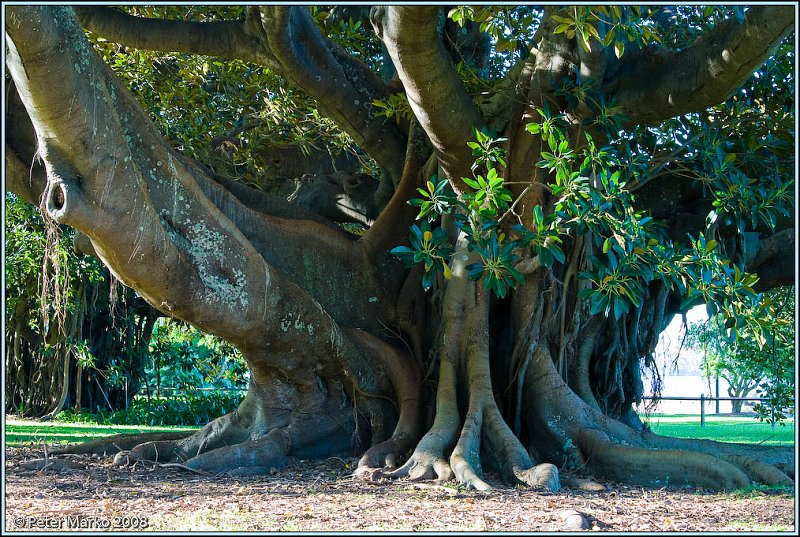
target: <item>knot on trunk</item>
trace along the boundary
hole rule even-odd
[[[70,178],[51,174],[50,179],[44,192],[42,198],[42,208],[45,213],[56,222],[60,224],[74,225],[76,217],[80,215],[79,207],[83,204],[83,199],[82,190],[78,177]]]

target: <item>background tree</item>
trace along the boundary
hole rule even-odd
[[[488,488],[482,472],[494,471],[510,482],[557,489],[561,470],[581,470],[635,484],[687,483],[723,489],[756,482],[790,484],[791,451],[664,438],[645,431],[631,407],[642,393],[640,369],[673,314],[703,300],[738,330],[749,325],[762,345],[769,341],[761,321],[772,311],[760,292],[793,282],[793,243],[793,10],[789,7],[683,8],[495,7],[373,6],[369,25],[300,6],[185,8],[145,11],[91,7],[13,7],[7,10],[7,65],[36,137],[17,136],[11,122],[6,168],[27,171],[36,145],[44,170],[9,175],[12,189],[39,189],[48,216],[83,232],[103,263],[154,307],[235,344],[250,365],[250,389],[237,410],[182,439],[113,439],[133,459],[181,460],[192,469],[258,474],[289,460],[363,451],[358,473],[394,469],[392,476],[455,478],[471,487]],[[301,208],[213,172],[169,143],[164,134],[184,118],[151,122],[154,103],[135,99],[85,37],[84,29],[127,48],[215,56],[221,63],[241,61],[264,67],[310,98],[308,113],[329,119],[373,163],[360,178],[351,173],[309,175],[291,198],[309,200]],[[357,234],[329,222],[354,209],[367,214]],[[101,443],[81,450],[111,449]]]
[[[793,389],[788,389],[786,375],[794,370],[794,288],[776,289],[767,293],[768,299],[777,305],[775,318],[770,321],[772,327],[770,331],[771,345],[759,346],[754,336],[742,330],[733,341],[725,325],[725,320],[720,314],[705,321],[691,324],[687,332],[687,344],[703,353],[703,376],[708,379],[722,377],[728,382],[728,397],[744,397],[760,386],[760,396],[770,398],[769,411],[765,405],[759,406],[761,419],[768,418],[772,421],[785,418],[785,412],[794,407]],[[732,413],[740,413],[744,401],[731,401]]]
[[[160,314],[141,300],[134,291],[119,284],[96,259],[76,252],[73,243],[73,230],[45,224],[35,206],[9,193],[6,200],[5,234],[7,255],[6,274],[6,412],[27,417],[54,417],[65,409],[106,414],[121,410],[132,410],[125,423],[153,424],[154,420],[177,414],[182,424],[196,425],[209,412],[235,408],[238,398],[236,393],[206,394],[202,392],[212,387],[227,390],[246,388],[244,362],[233,347],[223,341],[170,319],[160,319]],[[129,408],[135,395],[143,391],[148,403]],[[146,407],[147,418],[142,422],[138,407]],[[159,398],[163,387],[169,397]],[[191,411],[197,416],[186,419]]]
[[[77,255],[73,248],[71,230],[44,223],[36,207],[8,193],[5,202],[6,280],[6,412],[29,417],[52,417],[65,408],[114,410],[126,408],[142,384],[149,340],[158,312],[136,297],[132,290],[115,284],[108,271],[94,258]]]

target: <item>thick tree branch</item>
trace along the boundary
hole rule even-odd
[[[12,81],[7,86],[5,116],[6,127],[5,132],[5,165],[6,189],[32,204],[38,205],[42,194],[46,186],[47,179],[43,164],[36,156],[37,147],[36,134],[27,112]]]
[[[767,59],[784,36],[794,29],[794,7],[759,5],[749,9],[742,24],[732,19],[719,24],[714,30],[699,38],[690,48],[677,52],[653,46],[623,56],[615,73],[604,81],[606,92],[616,100],[632,123],[649,124],[690,112],[703,110],[725,100]]]
[[[105,7],[76,5],[73,9],[84,27],[112,41],[121,43],[134,48],[208,55],[229,59],[239,59],[271,67],[277,66],[275,58],[265,49],[261,41],[248,27],[248,21],[226,21],[202,22],[157,19],[132,16],[115,9]]]
[[[795,234],[794,229],[786,229],[760,240],[757,252],[751,262],[747,263],[747,270],[758,274],[759,280],[754,288],[759,292],[778,287],[796,284],[795,277],[796,254],[795,245]]]
[[[437,30],[437,22],[441,8],[434,6],[380,6],[373,9],[371,17],[376,32],[383,40],[406,90],[406,95],[419,123],[425,130],[433,145],[445,175],[453,181],[468,173],[472,160],[471,151],[466,145],[472,138],[472,128],[482,128],[484,122],[461,81],[443,45]]]
[[[89,47],[82,30],[68,9],[18,7],[7,12],[8,67],[37,132],[38,144],[48,174],[48,185],[45,195],[47,212],[60,223],[75,227],[90,236],[99,256],[124,283],[136,288],[153,305],[183,318],[215,324],[219,333],[230,336],[237,328],[225,321],[224,316],[236,317],[235,312],[219,303],[215,304],[221,316],[204,309],[201,302],[190,299],[197,293],[213,292],[207,284],[216,280],[225,286],[211,268],[193,267],[192,255],[181,248],[181,231],[177,213],[187,214],[196,198],[191,185],[175,177],[156,169],[176,165],[165,152],[163,141],[149,122],[137,122],[137,114],[143,114]],[[162,209],[160,217],[150,200],[159,196],[158,188],[151,190],[143,177],[146,171],[185,202],[174,213]],[[251,246],[238,253],[238,270],[243,271],[244,286],[256,292],[263,273],[251,280],[259,271],[259,264],[250,265],[257,257]],[[218,217],[208,230],[216,237],[223,223]],[[252,311],[239,317],[240,322],[257,317]],[[64,53],[62,43],[72,43],[68,53]],[[53,76],[59,78],[58,86],[51,83]],[[152,148],[145,157],[144,148]]]
[[[416,193],[418,187],[427,179],[426,166],[433,158],[431,145],[424,131],[416,122],[412,122],[404,170],[399,186],[391,200],[375,222],[364,234],[359,242],[363,247],[365,256],[379,265],[398,261],[388,252],[394,247],[408,242],[408,228],[418,214],[418,210],[407,203]],[[399,292],[406,275],[404,270],[383,271],[384,287],[393,295]]]
[[[321,110],[335,121],[359,146],[373,157],[388,173],[396,184],[401,176],[407,138],[394,123],[374,115],[371,103],[374,99],[387,101],[390,91],[389,86],[384,83],[364,64],[343,51],[320,32],[306,8],[302,6],[261,6],[261,21],[269,48],[280,64],[280,72],[316,98]]]
[[[46,185],[46,177],[42,165],[36,165],[32,168],[24,163],[16,153],[11,146],[7,143],[5,147],[6,152],[5,159],[5,169],[6,189],[12,192],[20,198],[34,205],[38,205],[42,193]]]
[[[400,178],[405,147],[405,135],[392,123],[387,123],[371,114],[372,99],[387,100],[390,90],[366,65],[346,53],[320,33],[305,7],[264,6],[250,9],[245,21],[224,21],[204,23],[134,17],[112,9],[96,7],[75,7],[84,26],[111,40],[136,48],[187,52],[248,61],[269,67],[297,84],[317,100],[323,112],[330,117],[385,169],[395,182]]]
[[[48,213],[56,220],[88,234],[100,259],[127,285],[134,288],[154,306],[237,343],[253,334],[279,328],[283,309],[292,307],[291,294],[307,297],[296,285],[314,277],[296,268],[303,267],[301,250],[294,257],[280,254],[282,243],[284,252],[293,250],[296,243],[324,243],[331,238],[322,226],[299,226],[289,220],[261,215],[242,206],[228,191],[213,183],[207,170],[180,156],[168,146],[133,98],[93,51],[69,8],[29,8],[18,6],[7,12],[8,67],[34,126],[49,182],[45,195]],[[354,261],[340,265],[330,258],[328,268],[352,274]],[[321,316],[319,304],[308,297],[309,316]],[[319,299],[326,307],[335,299],[319,289]],[[239,223],[249,223],[253,236],[243,236]],[[350,250],[340,247],[338,259],[345,262]],[[72,43],[66,55],[61,44]],[[272,256],[265,260],[261,252],[269,250]],[[320,262],[312,270],[325,270]],[[286,306],[270,305],[273,300]],[[280,264],[276,271],[270,261]],[[52,85],[53,76],[60,84]]]

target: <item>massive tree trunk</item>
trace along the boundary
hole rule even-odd
[[[327,39],[303,7],[253,7],[244,21],[200,24],[135,18],[103,8],[75,8],[88,29],[128,45],[241,58],[273,67],[317,99],[319,107],[383,167],[383,187],[394,191],[386,203],[377,203],[360,238],[299,207],[287,209],[256,189],[229,185],[168,146],[124,87],[93,52],[72,9],[13,6],[7,12],[8,67],[33,124],[47,176],[44,211],[57,222],[75,227],[90,238],[94,252],[122,282],[137,290],[153,307],[236,344],[251,369],[251,385],[239,408],[184,439],[139,443],[127,454],[130,459],[179,460],[192,469],[260,474],[289,460],[364,452],[358,471],[389,467],[392,476],[455,478],[475,488],[488,489],[484,471],[496,471],[508,482],[558,489],[559,467],[638,484],[688,484],[727,489],[754,482],[792,483],[785,471],[793,467],[792,452],[657,437],[643,428],[631,407],[642,394],[640,367],[680,302],[658,279],[648,285],[642,304],[617,318],[593,313],[578,293],[588,283],[577,278],[594,246],[579,236],[565,242],[566,260],[550,267],[528,258],[528,279],[501,300],[467,275],[475,254],[455,229],[450,279],[439,278],[430,294],[422,291],[420,268],[408,270],[388,250],[404,242],[418,212],[406,203],[436,172],[462,194],[473,160],[467,145],[475,129],[490,125],[508,138],[505,176],[519,200],[515,212],[528,222],[536,207],[553,212],[546,169],[537,167],[543,143],[524,130],[544,101],[567,110],[563,97],[553,94],[551,82],[580,71],[602,81],[635,125],[715,105],[745,79],[793,24],[790,8],[751,8],[744,22],[730,25],[684,53],[671,69],[643,53],[618,60],[585,52],[553,28],[555,8],[547,8],[531,55],[509,73],[488,118],[465,90],[442,42],[437,7],[375,7],[370,17],[391,58],[416,118],[408,130],[366,112],[360,103],[387,97],[390,87]],[[680,222],[703,223],[703,210],[676,180],[650,196],[675,196],[672,214],[701,215]],[[708,77],[706,59],[719,57],[736,65],[735,76]],[[654,71],[671,84],[657,84],[647,73]],[[792,253],[775,249],[772,258]],[[574,142],[581,118],[575,117]]]

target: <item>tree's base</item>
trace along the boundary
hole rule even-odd
[[[561,485],[559,467],[569,473],[568,484],[597,489],[601,485],[576,475],[590,476],[645,487],[690,486],[713,490],[739,489],[754,484],[793,486],[794,458],[792,449],[670,438],[635,429],[609,418],[582,401],[562,380],[547,352],[535,351],[525,380],[522,419],[528,439],[526,444],[507,426],[482,369],[486,361],[469,359],[461,371],[446,357],[440,361],[435,420],[426,434],[420,438],[419,399],[415,391],[395,389],[401,403],[395,429],[390,435],[388,425],[377,418],[384,396],[363,393],[356,410],[341,389],[326,389],[314,406],[287,405],[284,413],[275,406],[275,395],[286,389],[279,383],[251,390],[236,411],[216,419],[195,433],[120,436],[54,450],[50,453],[83,453],[116,454],[116,463],[150,462],[176,464],[191,471],[237,475],[268,474],[290,463],[291,458],[310,459],[363,455],[354,474],[370,478],[457,481],[469,488],[488,490],[491,486],[484,478],[484,469],[499,474],[506,483],[557,492]],[[369,409],[373,430],[367,447],[358,408]],[[466,408],[459,407],[458,388],[466,392]],[[466,382],[457,382],[465,372]]]
[[[712,490],[734,490],[748,487],[756,483],[771,486],[794,487],[794,481],[785,473],[776,467],[752,457],[725,454],[731,447],[721,443],[718,457],[695,451],[639,448],[611,442],[606,434],[596,430],[586,430],[579,440],[581,453],[585,454],[585,465],[582,472],[560,475],[555,465],[544,463],[510,476],[499,474],[500,479],[515,485],[524,484],[534,489],[557,491],[561,487],[592,491],[606,491],[606,486],[591,478],[579,475],[585,472],[608,481],[651,488],[690,487]],[[320,459],[336,456],[349,457],[348,449],[335,450],[333,445],[306,449],[290,446],[292,428],[274,429],[260,438],[209,449],[202,447],[211,443],[215,434],[220,441],[218,424],[185,437],[183,433],[165,433],[118,435],[80,444],[49,447],[48,455],[73,454],[114,455],[114,465],[132,465],[138,463],[153,463],[166,467],[175,467],[206,475],[225,473],[233,476],[268,475],[290,464],[293,458]],[[368,480],[377,480],[406,478],[413,481],[434,480],[438,482],[459,481],[477,490],[490,490],[492,486],[476,473],[470,482],[464,479],[464,469],[457,466],[458,459],[448,459],[432,450],[432,435],[417,446],[413,455],[400,467],[395,442],[382,443],[366,451],[353,475]],[[51,458],[30,463],[53,466],[61,463]],[[378,468],[376,461],[385,462]]]

